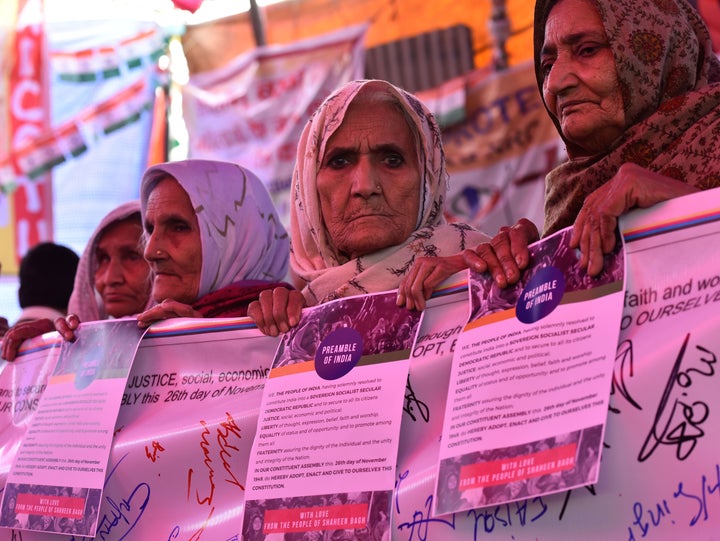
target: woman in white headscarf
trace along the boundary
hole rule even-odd
[[[155,165],[146,171],[141,182],[141,208],[146,240],[145,258],[150,264],[153,275],[152,297],[157,304],[137,317],[142,326],[170,317],[240,317],[246,315],[248,305],[264,289],[292,287],[283,281],[287,273],[289,249],[289,240],[264,185],[252,172],[233,163],[209,160],[192,159]]]
[[[422,258],[450,255],[488,240],[487,236],[465,224],[448,224],[442,214],[448,183],[440,131],[432,113],[416,97],[385,81],[363,80],[346,83],[326,99],[308,122],[301,136],[292,182],[291,233],[292,237],[291,270],[302,293],[284,291],[264,292],[248,312],[262,331],[275,336],[297,323],[302,306],[320,304],[337,298],[396,289]],[[410,287],[399,292],[398,303],[421,308],[433,289],[426,287],[428,274],[411,275],[418,286],[414,297]],[[457,271],[464,267],[459,257]],[[453,265],[444,257],[443,265]]]

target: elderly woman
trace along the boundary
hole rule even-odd
[[[681,195],[720,186],[720,63],[714,55],[708,31],[695,9],[684,0],[664,0],[660,2],[637,2],[633,0],[537,0],[535,8],[534,56],[537,80],[546,107],[566,143],[570,159],[547,175],[544,236],[574,224],[571,245],[581,249],[581,263],[593,277],[602,270],[603,256],[615,247],[617,218],[632,208],[643,208]],[[527,245],[539,238],[538,229],[526,219],[502,230],[492,241],[464,254],[467,263],[478,272],[490,271],[499,287],[516,282],[529,261]]]
[[[143,258],[142,237],[142,225],[139,201],[132,201],[119,206],[104,217],[90,238],[80,259],[73,289],[69,302],[68,313],[77,316],[80,321],[91,321],[135,315],[147,308],[150,297],[151,282],[149,265]]]
[[[250,171],[232,163],[193,159],[156,165],[146,170],[141,183],[141,203],[146,244],[144,253],[153,273],[152,297],[157,304],[139,315],[138,322],[142,326],[171,317],[239,317],[247,315],[247,307],[264,289],[292,287],[283,281],[287,273],[289,249],[289,239],[263,183]]]
[[[275,290],[262,293],[258,302],[252,304],[249,313],[263,332],[276,336],[298,323],[302,306],[318,304],[343,297],[395,289],[419,257],[451,255],[488,238],[465,224],[447,224],[442,213],[448,181],[439,129],[430,111],[414,96],[384,81],[365,80],[347,83],[327,98],[308,122],[300,138],[292,183],[291,232],[292,238],[291,269],[300,291]],[[431,291],[423,287],[422,277],[417,288],[400,293],[398,303],[421,307]],[[443,260],[443,265],[450,274],[453,267],[462,268],[461,257],[460,265],[454,260]]]
[[[3,340],[3,357],[10,361],[16,357],[19,347],[25,340],[56,329],[67,339],[74,339],[74,330],[81,321],[92,321],[136,315],[146,309],[150,299],[150,269],[142,254],[142,227],[139,200],[123,204],[109,212],[101,221],[89,239],[78,264],[69,301],[67,318],[59,318],[54,321],[46,318],[17,325]]]

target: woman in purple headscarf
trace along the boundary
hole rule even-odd
[[[247,315],[247,307],[265,288],[292,287],[283,281],[287,273],[289,252],[289,239],[264,185],[252,172],[233,163],[209,160],[191,159],[155,165],[146,171],[141,182],[141,202],[143,223],[145,230],[145,259],[149,262],[153,276],[152,298],[156,304],[138,316],[141,327],[169,317],[239,317]]]

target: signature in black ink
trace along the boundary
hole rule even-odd
[[[639,453],[638,459],[641,463],[649,458],[659,445],[676,446],[676,457],[681,461],[689,457],[700,439],[705,433],[701,427],[710,414],[708,405],[701,400],[690,401],[687,395],[693,382],[692,378],[698,376],[709,377],[715,374],[714,364],[717,360],[716,355],[702,346],[696,346],[699,356],[700,368],[693,367],[681,370],[690,337],[689,332],[684,340],[675,362],[655,416],[653,425]],[[676,386],[682,389],[673,393]]]
[[[416,397],[410,381],[410,376],[408,375],[406,387],[404,410],[411,418],[414,421],[418,420],[414,412],[416,406],[419,414],[425,422],[429,422],[429,415],[430,417],[429,407],[423,402]]]
[[[629,391],[627,385],[627,379],[634,377],[634,365],[633,346],[631,340],[624,340],[618,344],[612,377],[610,394],[613,395],[617,393],[621,396],[637,409],[642,410],[641,406],[634,400]],[[619,409],[610,406],[610,410],[614,413],[620,413]]]
[[[566,491],[563,503],[560,512],[558,516],[558,520],[563,520],[564,516],[566,510],[572,493],[573,493],[573,489]],[[594,485],[590,484],[592,485],[587,485],[583,487],[593,496],[597,495]]]
[[[117,539],[121,541],[127,537],[138,522],[142,516],[148,504],[150,497],[150,486],[146,483],[139,483],[133,490],[128,498],[124,498],[117,502],[113,499],[107,496],[105,499],[110,508],[110,512],[103,515],[98,525],[96,537],[105,540],[119,525],[120,529],[116,532],[122,532]]]

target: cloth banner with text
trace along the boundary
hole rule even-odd
[[[550,170],[566,158],[565,147],[545,109],[538,91],[532,62],[527,62],[499,72],[475,71],[465,77],[465,119],[443,129],[443,139],[450,178],[450,188],[446,213],[449,220],[468,223],[493,235],[501,226],[512,224],[522,217],[530,219],[542,229],[545,176]],[[428,96],[428,103],[436,103]],[[442,119],[442,112],[435,112]],[[420,93],[421,98],[428,93]]]
[[[555,541],[582,539],[601,541],[608,539],[713,539],[720,527],[720,468],[714,443],[720,429],[717,354],[720,349],[717,304],[720,300],[720,254],[707,248],[720,241],[720,190],[711,190],[631,213],[621,222],[625,238],[626,280],[619,341],[616,350],[598,482],[580,488],[435,516],[434,496],[453,353],[469,316],[469,294],[465,274],[454,275],[429,301],[410,357],[389,523],[392,541],[499,539]],[[280,340],[262,336],[248,320],[179,320],[154,326],[142,340],[128,382],[116,426],[96,539],[262,539],[243,520],[247,468],[265,382]],[[0,487],[4,487],[7,473],[57,357],[57,338],[52,334],[34,340],[24,348],[18,362],[0,364]],[[0,527],[0,540],[41,541],[67,539],[67,535],[13,530],[14,522]],[[339,530],[337,539],[367,540],[368,531],[349,528]],[[16,504],[5,493],[4,505]]]

